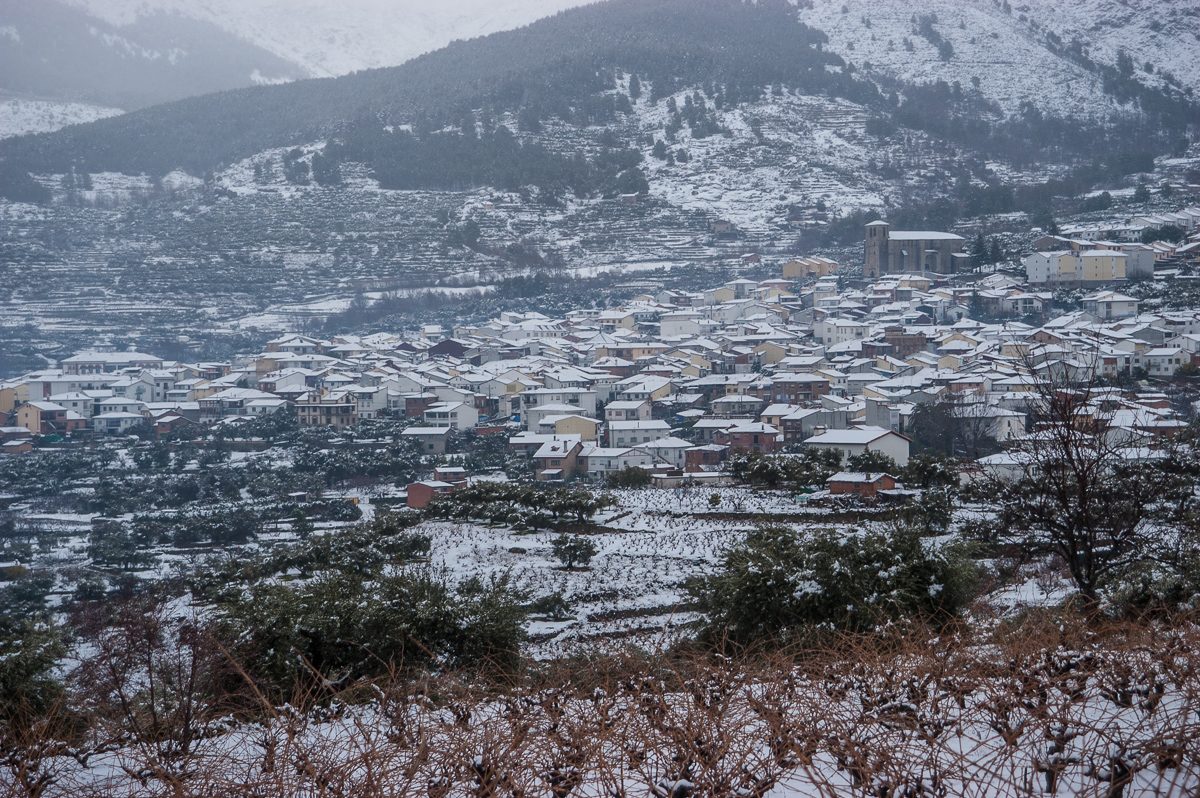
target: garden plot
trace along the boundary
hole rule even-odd
[[[618,506],[597,516],[597,522],[608,525],[623,523],[619,516],[626,518],[642,515],[658,516],[731,515],[742,515],[746,516],[812,514],[816,520],[826,512],[823,508],[809,507],[811,494],[793,494],[783,491],[756,491],[744,487],[712,486],[656,490],[622,489],[608,492],[618,501]]]
[[[539,648],[585,638],[626,636],[631,633],[661,632],[668,622],[690,620],[693,616],[677,609],[685,600],[684,582],[690,577],[708,573],[727,547],[741,539],[747,527],[733,523],[680,519],[678,523],[665,525],[653,531],[611,533],[589,536],[598,551],[587,567],[567,572],[554,556],[552,542],[557,532],[519,533],[509,528],[457,523],[427,522],[413,530],[431,536],[433,565],[446,568],[457,581],[478,577],[485,580],[508,572],[517,585],[529,590],[534,598],[560,593],[571,606],[572,620],[552,623],[534,621],[528,628]]]

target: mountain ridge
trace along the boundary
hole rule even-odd
[[[160,174],[179,168],[200,176],[269,149],[336,139],[333,155],[371,165],[387,188],[461,187],[483,173],[513,189],[513,180],[573,189],[614,184],[611,169],[575,168],[560,160],[551,164],[555,177],[520,154],[546,119],[568,121],[581,135],[564,139],[566,159],[592,136],[586,129],[612,125],[637,100],[628,73],[637,73],[655,100],[695,88],[696,107],[672,109],[660,135],[666,145],[684,123],[696,131],[695,108],[700,108],[700,129],[720,133],[707,114],[774,92],[848,99],[870,117],[867,132],[885,138],[900,128],[919,130],[985,157],[1000,157],[1028,163],[1045,157],[1056,163],[1108,159],[1145,164],[1145,155],[1167,152],[1200,114],[1180,90],[1153,86],[1110,65],[1080,60],[1113,99],[1113,112],[1103,124],[1047,114],[1026,102],[1012,115],[974,86],[944,81],[907,82],[857,66],[832,50],[828,35],[799,21],[795,7],[781,0],[748,4],[734,0],[707,0],[703,2],[614,0],[564,12],[519,29],[452,45],[399,66],[278,86],[237,90],[182,101],[48,135],[14,139],[0,145],[7,163],[43,173],[73,169]],[[428,174],[414,184],[410,165],[432,155],[466,177],[438,179]],[[497,139],[497,120],[507,113],[513,124]],[[446,154],[472,152],[466,162]],[[448,134],[483,143],[455,142]],[[497,159],[507,159],[510,165],[498,170]]]
[[[0,50],[0,90],[19,97],[62,102],[80,102],[129,110],[230,88],[305,78],[306,74],[282,59],[207,22],[170,14],[151,14],[128,26],[117,28],[56,0],[10,0],[0,7],[0,25],[5,43]]]
[[[242,0],[66,0],[71,4],[116,25],[128,25],[151,13],[171,11],[209,22],[307,70],[312,77],[334,77],[360,70],[395,66],[451,43],[525,25],[562,10],[584,4],[589,0],[453,0],[432,5],[424,0],[357,0],[333,4],[320,0],[288,0],[284,2],[246,2]]]

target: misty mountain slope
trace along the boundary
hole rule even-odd
[[[8,0],[0,6],[0,89],[25,98],[84,103],[121,108],[127,110],[206,93],[304,77],[304,70],[209,23],[173,14],[152,14],[124,27],[116,27],[55,0]]]
[[[1054,115],[1103,119],[1124,106],[1105,92],[1103,78],[1063,52],[1077,40],[1091,60],[1110,66],[1117,63],[1119,50],[1124,49],[1134,61],[1136,79],[1160,89],[1168,85],[1163,69],[1182,86],[1200,90],[1200,6],[1184,0],[1075,0],[1068,2],[1025,0],[1008,4],[994,0],[927,0],[919,4],[897,0],[814,0],[799,12],[803,20],[829,34],[829,48],[861,67],[908,82],[940,80],[969,87],[976,78],[983,93],[1009,115],[1027,101]],[[1156,66],[1154,75],[1144,71],[1147,60]]]
[[[313,76],[337,76],[359,70],[395,66],[460,39],[468,39],[518,27],[562,10],[584,4],[584,0],[452,0],[443,3],[426,0],[353,0],[347,3],[324,0],[268,0],[260,2],[241,0],[66,0],[116,25],[128,25],[149,14],[167,11],[206,21],[306,69]]]
[[[1098,177],[1156,154],[1174,151],[1189,122],[1200,121],[1200,107],[1151,87],[1137,75],[1120,75],[1112,66],[1094,66],[1104,84],[1087,95],[1096,98],[1092,122],[1070,121],[1082,101],[1058,103],[1055,115],[1009,114],[984,92],[973,88],[956,52],[948,60],[956,87],[930,84],[928,70],[907,83],[851,65],[825,47],[826,33],[801,23],[795,8],[782,0],[745,3],[734,0],[613,0],[564,12],[520,29],[448,46],[398,67],[198,97],[46,135],[6,140],[0,147],[8,168],[58,174],[70,169],[162,175],[179,168],[197,177],[273,148],[333,140],[332,159],[369,165],[383,189],[467,191],[484,185],[511,191],[531,185],[556,197],[637,192],[650,188],[628,148],[635,139],[644,156],[657,137],[664,147],[689,127],[697,140],[732,136],[734,122],[717,119],[728,111],[753,110],[765,96],[849,102],[870,140],[857,146],[859,163],[886,170],[899,168],[886,154],[886,139],[919,131],[969,155],[975,176],[984,180],[983,160],[1000,161],[1021,170],[1047,165],[1088,165]],[[677,94],[670,121],[581,160],[574,155],[599,129],[629,127],[636,107]],[[1107,97],[1117,91],[1126,93],[1126,108],[1117,120],[1097,109],[1118,106]],[[1045,94],[1036,77],[1013,73],[1006,86],[1032,80],[1031,96]],[[775,142],[778,152],[805,148],[803,139]],[[565,123],[557,143],[537,131]],[[976,28],[1007,16],[971,18]],[[895,10],[888,24],[897,29],[902,20]],[[633,91],[630,73],[639,75],[640,92]],[[684,108],[692,95],[703,107]],[[933,30],[952,27],[939,17]]]
[[[180,167],[197,175],[269,148],[304,142],[345,129],[347,123],[361,118],[439,127],[461,121],[463,110],[489,106],[501,111],[525,107],[540,116],[578,116],[584,123],[600,118],[591,113],[597,94],[610,86],[614,67],[640,71],[663,87],[676,83],[716,82],[748,91],[772,82],[785,82],[811,93],[878,98],[875,87],[840,71],[841,59],[814,48],[824,37],[796,21],[790,7],[782,3],[750,5],[731,0],[616,0],[569,11],[521,29],[449,46],[394,68],[198,97],[45,136],[5,141],[4,156],[29,163],[35,171],[55,171],[80,161],[93,171],[167,172]]]
[[[54,131],[70,125],[81,124],[118,115],[123,112],[119,109],[89,104],[35,100],[12,99],[0,101],[0,139],[22,135]]]

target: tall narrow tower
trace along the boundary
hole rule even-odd
[[[888,236],[890,228],[889,224],[883,221],[875,221],[866,225],[865,239],[864,278],[873,279],[881,276],[887,272],[888,266]]]

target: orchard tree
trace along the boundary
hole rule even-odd
[[[576,565],[586,567],[597,552],[595,545],[589,538],[578,536],[569,536],[564,533],[560,535],[552,541],[553,552],[555,556],[565,567],[569,571],[574,570]]]

